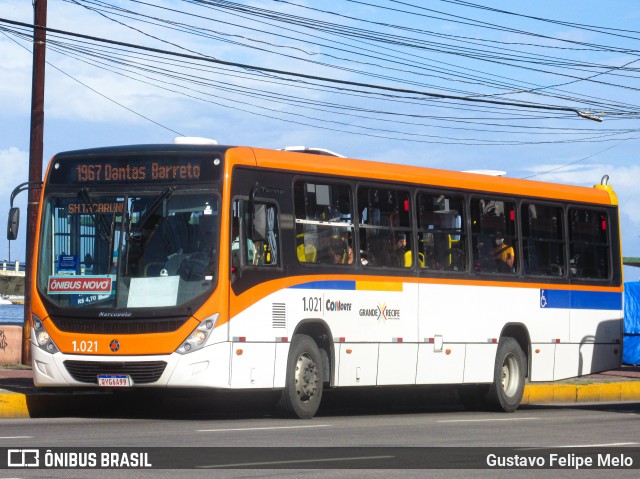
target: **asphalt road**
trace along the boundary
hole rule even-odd
[[[463,447],[515,448],[519,451],[549,456],[547,448],[570,448],[571,454],[581,450],[606,452],[613,448],[632,448],[640,452],[640,403],[599,404],[575,406],[524,407],[513,414],[463,411],[456,405],[443,404],[418,408],[419,397],[385,401],[367,405],[363,396],[333,398],[315,419],[306,421],[286,419],[272,415],[272,410],[257,403],[249,412],[234,401],[218,402],[195,401],[191,398],[173,398],[154,408],[142,401],[123,400],[119,410],[95,411],[99,417],[72,417],[6,420],[1,423],[0,448],[98,448],[105,451],[120,447],[181,447],[232,448],[236,455],[228,459],[233,464],[249,462],[276,468],[310,460],[308,454],[321,447],[374,447],[383,449],[346,450],[352,470],[324,469],[322,461],[317,461],[317,468],[280,470],[253,469],[213,470],[209,469],[128,471],[106,470],[58,470],[0,471],[0,477],[315,477],[368,477],[381,478],[444,477],[451,478],[474,477],[600,477],[638,477],[638,470],[540,469],[514,470],[431,470],[411,469],[379,470],[371,469],[395,453],[392,447],[451,447],[453,452]],[[295,456],[257,455],[245,447],[277,447],[281,448],[296,447],[302,452]],[[198,466],[210,466],[208,458],[195,455]],[[640,454],[636,466],[640,467]]]

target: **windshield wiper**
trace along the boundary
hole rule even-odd
[[[172,195],[176,188],[177,187],[171,186],[165,189],[157,196],[153,202],[146,210],[143,216],[139,220],[133,229],[129,234],[129,238],[134,239],[140,239],[141,236],[143,236],[142,232],[145,226],[154,215],[155,212],[162,203],[168,198]]]
[[[88,208],[91,217],[96,229],[99,233],[100,239],[105,241],[109,241],[111,236],[111,228],[106,221],[102,214],[98,217],[93,208],[92,201],[90,197],[86,188],[82,188],[78,193],[78,196],[84,201]]]

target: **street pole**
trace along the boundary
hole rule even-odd
[[[29,165],[29,182],[35,185],[42,181],[44,114],[45,64],[46,40],[46,30],[34,28],[31,118]],[[31,364],[30,340],[32,308],[32,280],[33,268],[35,264],[34,251],[38,209],[40,198],[40,188],[36,186],[31,186],[28,191],[26,250],[25,260],[26,264],[25,273],[25,296],[24,319],[22,351],[22,363],[26,365]],[[47,0],[33,0],[34,12],[34,25],[46,28],[47,10]]]

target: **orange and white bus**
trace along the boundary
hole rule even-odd
[[[617,198],[607,182],[588,188],[294,152],[230,146],[177,144],[110,147],[60,153],[51,159],[43,186],[31,288],[33,313],[31,337],[34,380],[39,387],[146,387],[281,390],[280,406],[294,417],[314,417],[326,388],[407,385],[460,385],[465,399],[481,400],[504,411],[515,411],[521,400],[525,381],[551,381],[619,367],[621,359],[622,315],[621,253]]]

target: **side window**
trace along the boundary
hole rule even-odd
[[[389,267],[408,268],[414,265],[411,229],[411,213],[409,195],[408,191],[386,189],[374,187],[363,187],[358,190],[359,231],[361,262],[368,267]]]
[[[276,205],[269,203],[256,203],[256,207],[264,209],[265,233],[264,238],[258,234],[253,237],[253,242],[255,250],[255,257],[253,264],[259,266],[277,266],[280,264],[279,255],[279,236],[278,213]],[[248,241],[247,248],[250,249],[250,244]]]
[[[565,250],[563,212],[561,207],[536,204],[523,204],[521,208],[523,251],[524,269],[527,274],[543,276],[563,276],[565,272]]]
[[[610,275],[610,250],[608,230],[608,215],[606,211],[571,208],[569,212],[570,266],[570,275],[575,278],[594,279],[607,279]]]
[[[231,257],[232,271],[242,267],[253,265],[258,266],[275,266],[279,264],[279,233],[277,207],[273,204],[256,202],[255,206],[259,214],[258,222],[260,233],[254,234],[252,220],[252,216],[249,206],[249,201],[245,199],[234,200],[232,213],[231,234]]]
[[[256,254],[255,245],[249,237],[249,230],[251,222],[251,216],[249,210],[249,201],[244,199],[234,201],[233,205],[231,231],[231,246],[232,268],[238,268],[242,266],[252,265],[256,260]]]
[[[474,268],[476,272],[501,273],[514,274],[517,270],[517,262],[516,211],[514,203],[488,198],[476,198],[471,200],[472,239]]]
[[[464,201],[462,197],[453,195],[443,195],[428,193],[419,193],[418,198],[418,263],[420,267],[431,270],[452,271],[463,271],[467,268],[466,249],[466,235],[464,229]]]
[[[307,181],[299,181],[294,184],[295,221],[296,225],[296,255],[300,263],[331,264],[337,264],[344,265],[353,264],[353,228],[351,190],[349,185],[324,183]]]

